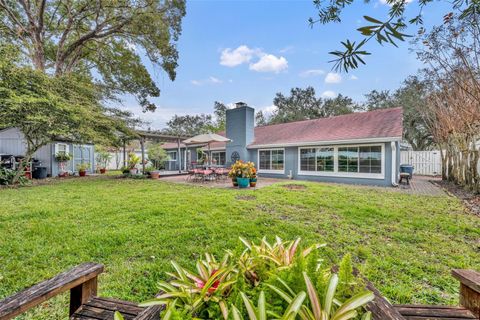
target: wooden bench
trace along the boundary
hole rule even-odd
[[[379,320],[455,320],[480,319],[480,273],[472,270],[462,270],[458,269],[452,271],[452,276],[460,281],[460,297],[459,302],[460,306],[443,306],[421,305],[391,305],[370,282],[366,287],[375,294],[375,299],[367,305],[367,309],[371,311],[374,319]]]
[[[115,299],[97,297],[97,276],[104,271],[103,265],[94,263],[85,263],[22,291],[12,296],[0,301],[0,320],[7,320],[15,317],[57,295],[70,290],[70,299],[69,318],[76,320],[113,320],[114,311],[120,311],[126,320],[147,320],[158,319],[161,311],[161,306],[154,306],[143,308],[134,303]],[[453,270],[451,275],[460,281],[460,306],[400,305],[393,305],[368,281],[366,287],[374,293],[375,299],[367,305],[367,309],[372,312],[373,319],[378,320],[458,320],[475,319],[480,320],[480,273],[472,270]]]
[[[3,300],[0,303],[0,320],[7,320],[15,317],[57,295],[70,290],[70,298],[69,315],[70,319],[80,320],[113,320],[114,311],[120,311],[126,320],[142,320],[159,319],[159,315],[161,310],[161,306],[154,306],[146,308],[140,307],[135,303],[113,299],[97,297],[97,276],[104,271],[103,265],[94,263],[85,263],[75,267],[52,278],[35,285]]]

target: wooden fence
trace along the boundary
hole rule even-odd
[[[441,175],[441,171],[442,165],[440,151],[436,150],[430,151],[401,151],[400,156],[400,164],[409,164],[414,166],[414,174],[421,175],[430,175],[432,176]]]

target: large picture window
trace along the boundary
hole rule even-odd
[[[319,171],[334,172],[334,148],[330,147],[322,147],[320,148],[308,148],[300,149],[300,167],[301,171]]]
[[[380,146],[369,146],[365,147],[359,147],[359,172],[364,173],[381,173],[381,164],[382,154]]]
[[[259,150],[259,170],[274,171],[284,171],[284,149],[273,149],[271,150]]]
[[[382,145],[365,146],[311,147],[299,148],[299,174],[307,175],[311,174],[316,175],[342,176],[382,178],[383,170],[383,149]]]
[[[341,172],[358,172],[358,147],[341,147],[343,148],[338,148],[338,171]]]

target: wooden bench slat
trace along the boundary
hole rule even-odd
[[[45,301],[54,296],[71,289],[96,277],[103,272],[103,265],[95,263],[85,263],[75,267],[68,271],[62,273],[48,280],[42,282],[0,301],[0,319],[10,319]]]
[[[480,272],[477,272],[473,270],[457,269],[455,269],[451,271],[452,275],[452,276],[458,280],[463,284],[467,286],[478,293],[480,293]]]
[[[372,313],[372,318],[375,320],[405,320],[405,318],[385,299],[375,287],[371,282],[367,282],[367,289],[373,292],[375,296],[374,300],[367,304],[366,308]]]
[[[84,305],[92,307],[101,308],[107,310],[114,311],[118,311],[124,314],[130,314],[136,316],[145,309],[133,303],[116,299],[102,298],[95,297],[84,304]]]
[[[394,307],[399,311],[402,316],[409,318],[413,316],[428,318],[434,318],[442,319],[447,318],[474,319],[478,319],[467,309],[459,307],[440,307],[428,305],[402,306],[395,305]]]

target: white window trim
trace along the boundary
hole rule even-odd
[[[284,174],[285,174],[285,164],[286,166],[285,159],[285,148],[269,148],[267,149],[258,149],[257,152],[258,172],[261,173]],[[273,151],[276,150],[282,150],[283,152],[283,170],[272,170],[260,169],[260,152],[263,151]],[[270,168],[271,166],[272,158],[270,155]]]
[[[59,148],[61,146],[65,146],[65,153],[68,154],[69,154],[69,144],[65,143],[55,143],[55,156],[59,151],[60,153]]]
[[[385,144],[383,143],[381,144],[365,144],[343,145],[334,146],[332,145],[328,146],[324,145],[301,147],[298,148],[298,167],[297,169],[298,175],[309,176],[319,176],[332,177],[351,178],[374,179],[385,179]],[[349,147],[366,147],[369,146],[381,146],[381,173],[368,173],[338,172],[338,148]],[[310,171],[301,171],[301,149],[310,149],[312,148],[334,148],[334,172]]]
[[[178,158],[178,155],[176,150],[174,151],[168,151],[167,154],[169,158],[168,161],[171,162],[176,162]],[[175,159],[171,159],[170,154],[173,153],[175,154]]]
[[[213,162],[214,156],[214,154],[219,154],[219,158],[221,158],[220,155],[220,153],[225,153],[225,163],[221,164],[218,165],[224,165],[226,164],[226,152],[224,151],[218,150],[220,151],[211,151],[211,159]],[[218,162],[216,163],[218,164]]]

